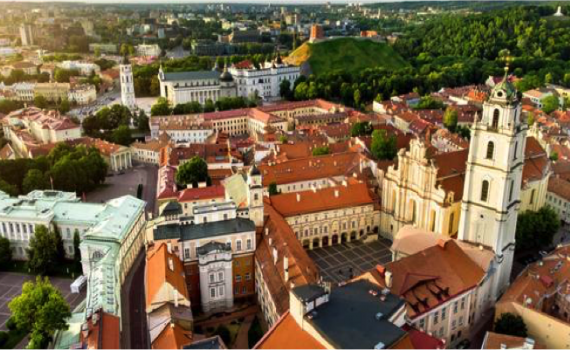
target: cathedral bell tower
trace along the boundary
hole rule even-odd
[[[482,245],[491,248],[495,254],[495,273],[492,293],[495,299],[507,289],[512,268],[515,245],[515,233],[520,200],[521,183],[524,161],[524,151],[528,126],[525,122],[521,122],[521,108],[515,87],[508,81],[507,68],[505,68],[505,78],[493,88],[488,99],[484,104],[482,114],[477,116],[472,127],[470,145],[465,177],[459,231],[459,239]]]
[[[253,220],[257,227],[263,226],[264,205],[263,200],[263,192],[262,177],[260,172],[255,163],[251,168],[247,178],[248,190],[249,215],[252,222]]]

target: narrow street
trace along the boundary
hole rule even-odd
[[[131,270],[124,283],[122,293],[122,335],[121,340],[123,348],[144,349],[149,348],[147,323],[145,309],[145,292],[144,285],[146,261],[144,249],[142,250],[135,262]]]

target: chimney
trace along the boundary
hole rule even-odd
[[[301,198],[301,196],[298,192],[296,195],[296,198],[297,202],[300,202]]]
[[[172,247],[170,242],[167,242],[167,250],[169,254],[172,254]]]
[[[174,269],[172,257],[169,257],[168,260],[168,266],[171,271],[174,271]]]
[[[339,190],[337,189],[335,189],[334,194],[337,199],[339,196]]]
[[[274,246],[273,250],[273,254],[274,262],[275,266],[277,264],[278,256],[278,252],[276,248]]]
[[[284,267],[283,265],[284,271],[284,276],[285,282],[287,282],[289,278],[288,269],[288,257],[286,256],[284,256],[283,261]]]
[[[529,350],[534,349],[535,342],[534,340],[530,338],[526,338],[522,348],[524,349],[528,349]]]
[[[392,286],[392,274],[391,272],[386,270],[385,273],[385,283],[387,288],[391,288]]]

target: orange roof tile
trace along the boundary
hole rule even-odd
[[[152,344],[152,349],[182,349],[184,345],[188,345],[192,343],[193,337],[192,332],[185,330],[177,324],[173,323],[169,326],[165,326],[163,330],[154,341]]]
[[[288,310],[253,348],[256,349],[325,349],[325,346],[318,341],[312,336],[301,328],[290,314]]]
[[[157,247],[151,248],[147,251],[146,274],[146,308],[151,308],[156,296],[162,288],[164,284],[168,283],[182,296],[187,299],[189,298],[184,274],[184,268],[182,263],[178,256],[168,252],[166,243],[162,243]],[[172,261],[172,268],[171,270],[169,261]]]
[[[524,345],[527,338],[497,333],[488,331],[483,344],[482,349],[501,349],[503,345],[508,349],[523,349],[523,345]],[[534,349],[547,349],[544,345],[535,342],[533,348]]]
[[[340,186],[330,187],[314,191],[310,190],[306,191],[286,193],[272,196],[270,198],[271,204],[279,213],[285,217],[304,214],[364,205],[375,204],[369,192],[367,185],[363,183],[350,184]]]

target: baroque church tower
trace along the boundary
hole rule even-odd
[[[262,177],[260,171],[254,164],[249,172],[247,180],[248,190],[249,215],[250,219],[254,222],[257,227],[263,226],[264,222],[264,213],[263,192]]]
[[[515,233],[520,200],[521,184],[524,160],[524,151],[528,126],[525,122],[521,122],[521,107],[514,87],[508,80],[506,67],[505,76],[502,82],[496,85],[491,92],[489,99],[484,103],[482,114],[476,118],[472,128],[470,146],[466,170],[459,231],[459,239],[489,247],[494,251],[496,266],[492,293],[495,299],[507,289],[512,268],[515,245]]]

